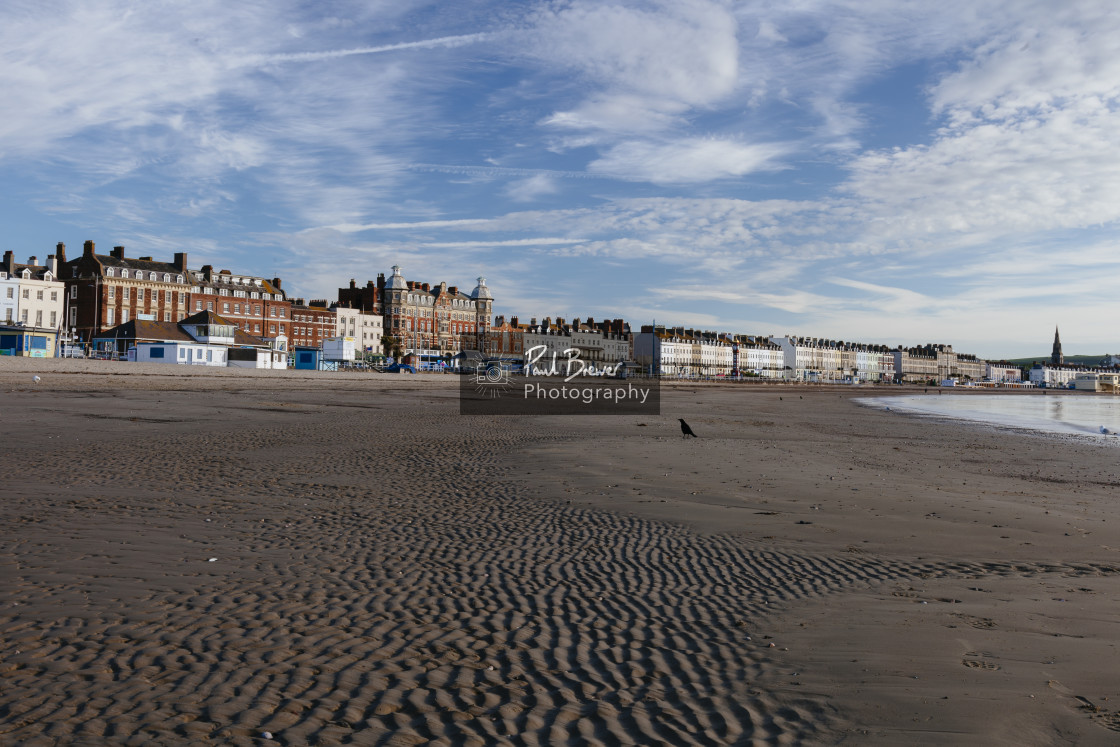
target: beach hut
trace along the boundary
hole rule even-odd
[[[293,363],[293,368],[300,370],[317,370],[320,368],[321,356],[321,350],[316,347],[296,345],[292,347]]]

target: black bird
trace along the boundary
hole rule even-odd
[[[695,438],[696,434],[692,430],[688,424],[682,419],[679,419],[681,425],[682,437],[685,438],[691,436]]]

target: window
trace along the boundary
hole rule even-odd
[[[170,282],[170,275],[165,273],[163,276],[163,282],[166,283]]]
[[[276,317],[277,315],[277,311],[275,307],[271,307],[270,310],[270,316],[272,317]]]
[[[177,275],[176,278],[176,282],[179,283],[183,283],[185,278],[181,275]]]
[[[212,362],[213,360],[213,350],[209,349],[206,352],[206,358],[207,362]]]
[[[254,306],[253,304],[253,314],[256,315],[260,315],[261,311],[260,312],[261,307],[259,304],[255,304]]]
[[[282,307],[280,310],[279,308],[279,318],[283,319],[284,317],[285,319],[285,311]]]
[[[238,314],[242,313],[241,312],[241,308],[240,304],[234,304],[234,312]]]
[[[223,303],[222,308],[223,313],[229,313],[230,309],[230,304],[228,303]]]
[[[282,335],[286,334],[285,330],[287,325],[281,324],[279,328],[280,330],[280,334]]]
[[[8,287],[6,293],[6,297],[10,299],[14,297],[14,288],[12,287]]]
[[[26,309],[22,311],[21,318],[21,320],[25,325],[28,321],[28,309],[27,311]]]
[[[149,280],[153,282],[157,280],[157,275],[154,271],[149,274]]]
[[[72,306],[70,309],[69,321],[69,325],[72,327],[76,326],[76,322],[77,308]]]
[[[143,302],[145,297],[145,290],[142,288],[137,289],[136,298],[138,302]]]
[[[77,294],[77,287],[76,285],[72,285],[70,291],[71,289],[70,297],[72,298],[76,298]]]
[[[115,300],[116,295],[115,290],[116,292],[116,286],[109,286],[107,296],[109,300]]]
[[[114,277],[115,273],[115,272],[114,268],[107,268],[105,273],[107,278],[108,277]]]
[[[121,316],[121,323],[123,324],[129,322],[129,310],[126,308],[122,309]]]
[[[42,327],[43,314],[42,310],[36,310],[36,316],[35,327]]]
[[[50,311],[50,326],[54,329],[57,325],[57,311]]]
[[[58,295],[57,291],[52,291],[51,294],[51,298],[50,300],[55,303],[58,299]]]
[[[180,360],[185,359],[188,352],[189,351],[185,348],[180,348],[178,352],[178,357]]]
[[[203,303],[201,300],[197,300],[199,301],[196,301],[196,311],[202,311],[203,309]]]
[[[269,329],[269,334],[275,335],[276,333],[276,325],[274,324],[270,324]]]
[[[155,347],[151,347],[149,353],[149,357],[152,359],[163,359],[165,356],[165,352],[163,348]]]
[[[206,305],[208,311],[214,311],[214,302],[212,301],[208,301]]]
[[[130,289],[127,287],[122,287],[122,296],[123,300],[128,301],[130,297]]]
[[[164,322],[170,322],[171,320],[171,314],[169,311],[165,311],[163,315],[164,317]]]
[[[255,325],[254,323],[254,332],[256,333],[260,333],[261,329],[261,327],[260,323],[256,323]]]
[[[23,289],[22,294],[23,299],[30,299],[30,293],[29,289]]]
[[[115,311],[112,307],[106,310],[106,324],[110,326],[114,324],[114,315]]]
[[[44,291],[42,290],[38,290],[37,292],[37,296],[36,300],[40,301],[44,300]]]

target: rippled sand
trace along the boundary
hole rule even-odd
[[[122,363],[0,360],[0,406],[4,427],[0,565],[0,743],[262,743],[381,744],[1112,744],[1118,739],[1120,694],[1107,662],[1115,659],[1120,540],[1113,522],[1116,450],[914,421],[857,406],[847,390],[675,386],[663,393],[662,417],[577,418],[460,417],[454,377],[175,369]],[[682,441],[675,418],[686,417],[700,439]]]

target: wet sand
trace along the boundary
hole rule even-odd
[[[1114,744],[1120,737],[1120,688],[1113,675],[1120,613],[1120,529],[1112,511],[1118,486],[1117,447],[917,419],[858,405],[852,389],[666,386],[660,417],[459,417],[455,377],[177,369],[118,362],[0,360],[0,410],[5,436],[0,502],[0,744],[263,744],[370,744]],[[684,417],[701,438],[682,440],[676,418]]]

